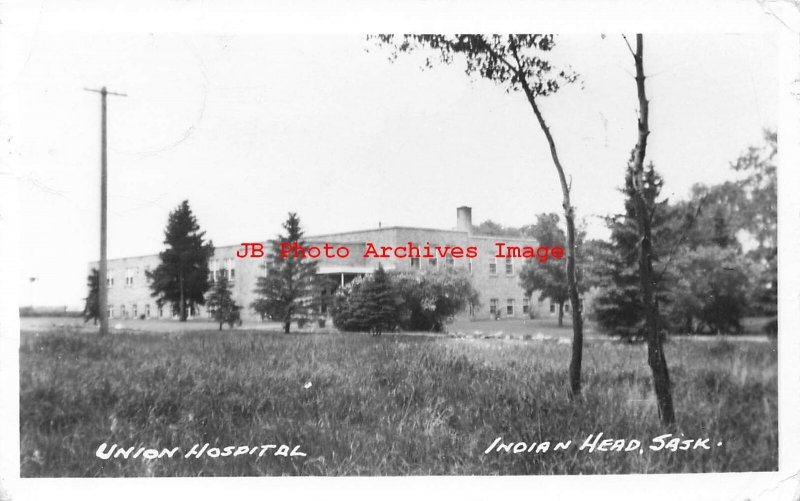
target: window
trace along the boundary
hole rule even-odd
[[[112,274],[110,273],[108,273],[106,279],[107,285],[108,287],[112,287],[114,284],[114,278]]]
[[[489,310],[491,315],[496,315],[498,312],[499,301],[497,298],[493,298],[491,299],[490,300],[490,310]]]
[[[453,267],[454,265],[454,259],[453,257],[448,255],[445,259],[445,265],[448,267]]]
[[[225,260],[227,275],[226,273],[227,278],[231,281],[235,279],[235,266],[233,258],[229,258]]]
[[[138,305],[136,304],[132,304],[132,309],[131,307],[132,312],[132,316],[133,318],[137,318],[138,316]]]
[[[113,305],[108,305],[107,308],[107,318],[113,318]]]
[[[429,258],[429,265],[432,267],[437,267],[438,263],[438,258],[433,257],[435,258]]]
[[[218,276],[219,264],[218,260],[214,259],[216,260],[211,261],[210,266],[211,282],[215,282]]]
[[[412,257],[411,260],[411,267],[414,268],[419,268],[420,266],[420,258],[416,257]]]
[[[514,303],[515,303],[514,299],[510,298],[508,299],[507,300],[507,315],[512,316],[514,315]]]
[[[126,309],[124,304],[120,305],[120,317],[123,318],[127,318],[127,316]]]
[[[158,309],[158,316],[159,318],[163,318],[163,306],[159,306]]]
[[[564,312],[569,312],[569,303],[566,303],[565,301],[563,308]]]
[[[131,268],[126,268],[125,275],[125,286],[132,286],[133,282],[134,274],[134,270]]]
[[[522,306],[522,310],[523,314],[529,314],[530,312],[530,297],[527,296],[523,298]]]
[[[490,262],[489,263],[489,273],[493,275],[497,275],[497,265],[496,258],[492,258]]]
[[[512,258],[508,257],[506,258],[505,259],[505,272],[507,275],[511,275],[514,273],[513,264]]]
[[[554,313],[555,311],[555,304],[552,299],[551,301],[550,299],[550,305],[549,309],[550,313]]]
[[[150,318],[151,314],[150,305],[148,302],[146,305],[145,303],[145,316],[146,318]]]

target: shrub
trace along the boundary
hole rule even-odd
[[[735,249],[707,246],[695,249],[679,256],[675,264],[677,278],[670,292],[670,304],[665,312],[673,327],[690,332],[741,332],[740,320],[746,311],[749,285],[747,261]]]
[[[380,266],[374,275],[355,280],[337,292],[332,311],[335,327],[347,331],[369,331],[376,335],[399,326],[405,330],[443,332],[447,322],[469,305],[478,303],[478,296],[466,275],[458,270],[448,269],[441,271],[388,275]]]
[[[419,330],[437,332],[444,332],[446,324],[458,313],[464,310],[470,304],[478,304],[478,295],[466,274],[459,270],[447,268],[443,271],[401,275],[396,276],[395,286],[401,301],[400,323],[401,327],[407,330]]]
[[[337,328],[347,331],[368,331],[379,336],[384,330],[392,330],[397,326],[400,308],[397,294],[392,281],[380,264],[374,274],[359,280],[355,280],[337,294],[332,311],[334,322]]]

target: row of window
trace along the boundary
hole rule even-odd
[[[500,303],[498,298],[490,298],[489,309],[490,315],[498,315],[500,312]],[[505,311],[507,316],[515,316],[515,311],[516,302],[514,298],[507,298]],[[530,314],[530,297],[524,297],[522,301],[522,314]]]
[[[235,280],[235,260],[232,258],[225,258],[222,262],[220,267],[220,259],[215,259],[209,262],[209,273],[210,279],[213,283],[220,277],[224,277],[231,281]]]
[[[114,305],[108,305],[107,313],[108,318],[133,319],[139,318],[144,319],[152,318],[151,304],[148,303],[144,304],[144,308],[140,311],[136,302],[129,305],[123,304],[119,305],[117,312]],[[178,312],[177,308],[172,307],[167,310],[163,307],[157,307],[157,318],[164,318],[166,314],[171,317],[177,316]],[[190,318],[198,312],[193,308],[189,306],[188,317]]]
[[[135,276],[138,275],[140,270],[138,266],[134,268],[125,268],[125,286],[129,287],[133,285]],[[107,275],[106,279],[106,283],[108,287],[113,287],[115,283],[115,279],[114,275],[111,270]],[[146,265],[144,269],[145,272],[149,271],[150,267]]]
[[[235,280],[236,275],[235,260],[231,258],[225,258],[220,267],[220,260],[212,260],[209,264],[209,279],[214,283],[219,277],[223,276],[231,281]],[[138,268],[127,268],[125,274],[125,286],[132,286],[134,282],[134,276],[138,272]],[[514,264],[512,258],[505,258],[505,275],[514,275]],[[497,258],[491,258],[489,264],[489,275],[497,275]],[[411,268],[421,268],[421,258],[411,257]],[[455,267],[455,261],[452,256],[446,256],[444,262],[446,267]],[[436,268],[439,266],[439,259],[435,257],[427,260],[429,267]],[[107,280],[107,287],[113,287],[115,282],[113,274],[108,273]],[[467,269],[471,275],[473,271],[473,260],[468,258]],[[263,266],[266,277],[267,266]],[[145,268],[149,270],[149,266]]]
[[[235,280],[235,260],[231,258],[223,259],[222,267],[220,267],[220,260],[213,260],[209,263],[210,271],[210,279],[213,283],[220,276],[224,276],[230,280]],[[139,267],[134,268],[125,268],[125,287],[133,286],[135,277],[139,272]],[[112,272],[107,274],[106,281],[108,287],[113,287],[115,283],[115,278]],[[149,266],[145,266],[145,271],[149,271]]]
[[[490,298],[490,306],[489,310],[491,315],[497,315],[500,311],[500,300],[497,298]],[[509,297],[506,302],[506,315],[511,316],[515,315],[515,299]],[[530,297],[524,297],[522,303],[522,314],[530,314]],[[557,310],[558,304],[551,300],[550,302],[549,309],[550,313],[555,313]],[[564,312],[567,313],[570,311],[570,306],[569,302],[564,302]],[[581,308],[582,306],[582,300],[581,302]]]
[[[512,258],[505,258],[505,275],[514,275],[514,264]],[[489,262],[489,273],[492,275],[497,275],[497,258],[492,258]],[[420,258],[411,257],[411,267],[419,269],[421,266],[421,262]],[[454,267],[455,263],[453,256],[447,256],[445,259],[445,266],[450,267]],[[429,267],[437,268],[439,264],[438,258],[427,259]],[[467,265],[468,272],[471,274],[473,270],[473,260],[468,258]]]
[[[109,318],[138,318],[140,314],[137,303],[132,303],[128,309],[125,304],[119,305],[118,315],[115,314],[114,305],[108,305],[107,313]],[[144,309],[141,315],[145,318],[151,318],[151,306],[149,303],[144,305]],[[163,307],[158,307],[158,317],[162,318],[164,315]]]

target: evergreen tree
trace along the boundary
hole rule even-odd
[[[606,332],[631,340],[643,339],[644,333],[644,307],[641,297],[641,286],[639,272],[639,236],[634,201],[633,171],[630,163],[626,171],[625,186],[622,191],[625,196],[625,213],[605,219],[611,232],[610,242],[600,242],[596,244],[596,252],[600,257],[594,259],[593,280],[600,290],[594,299],[593,309],[596,320]],[[658,264],[663,256],[669,252],[668,245],[674,238],[672,220],[674,213],[668,210],[667,201],[658,201],[663,181],[651,162],[643,171],[644,188],[643,192],[647,205],[652,208],[653,263],[656,274],[656,296],[660,304],[666,301],[666,285]]]
[[[368,276],[363,278],[357,278],[337,290],[332,307],[332,311],[333,323],[339,330],[353,332],[369,330],[366,320],[367,320],[365,313],[367,296],[362,293],[362,284],[368,280]]]
[[[385,331],[392,330],[397,326],[399,319],[398,302],[389,277],[380,264],[373,276],[372,285],[372,292],[374,299],[375,307],[372,319],[373,333],[379,336]]]
[[[251,304],[256,312],[282,322],[284,333],[289,333],[292,320],[306,321],[313,310],[315,279],[317,264],[314,259],[308,258],[299,253],[290,252],[285,258],[281,257],[281,243],[295,244],[302,248],[305,244],[299,218],[296,213],[289,213],[288,219],[282,224],[286,233],[278,236],[272,244],[272,254],[266,263],[267,271],[266,277],[258,277],[255,293],[260,297]]]
[[[334,323],[338,329],[349,331],[368,331],[374,336],[379,336],[385,331],[393,330],[399,323],[400,306],[391,278],[380,264],[375,272],[370,276],[354,281],[337,295],[337,300],[333,311]]]
[[[181,321],[186,321],[189,311],[205,303],[205,295],[210,286],[209,277],[209,261],[215,251],[211,241],[204,242],[205,233],[201,231],[187,201],[183,201],[170,215],[165,232],[165,243],[168,247],[159,254],[161,262],[155,270],[147,272],[153,297],[157,298],[157,303],[160,308],[165,302],[171,304],[173,308],[178,310]]]
[[[240,306],[236,304],[232,297],[229,280],[225,274],[220,274],[213,286],[207,299],[207,307],[215,321],[219,323],[219,331],[225,322],[231,327],[240,321]]]
[[[87,278],[87,284],[89,291],[88,295],[85,299],[85,306],[83,312],[83,317],[87,323],[90,319],[96,325],[100,317],[99,292],[99,269],[93,268]]]
[[[362,293],[365,300],[361,312],[368,330],[375,336],[380,336],[382,332],[394,329],[398,322],[399,316],[398,306],[389,276],[380,264],[365,285]]]

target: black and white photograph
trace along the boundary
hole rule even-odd
[[[674,28],[612,17],[622,2],[593,23],[576,15],[576,25],[553,30],[545,4],[469,28],[438,14],[419,27],[351,19],[347,11],[252,10],[194,2],[18,4],[2,20],[3,499],[29,499],[29,488],[67,478],[92,491],[96,479],[218,477],[219,486],[264,477],[378,477],[386,482],[496,482],[488,495],[586,477],[614,481],[619,495],[650,478],[666,488],[681,480],[724,484],[720,489],[692,491],[696,499],[795,499],[800,492],[787,458],[797,458],[796,160],[799,56],[795,20],[754,1]],[[325,27],[326,20],[346,20],[347,27]]]

